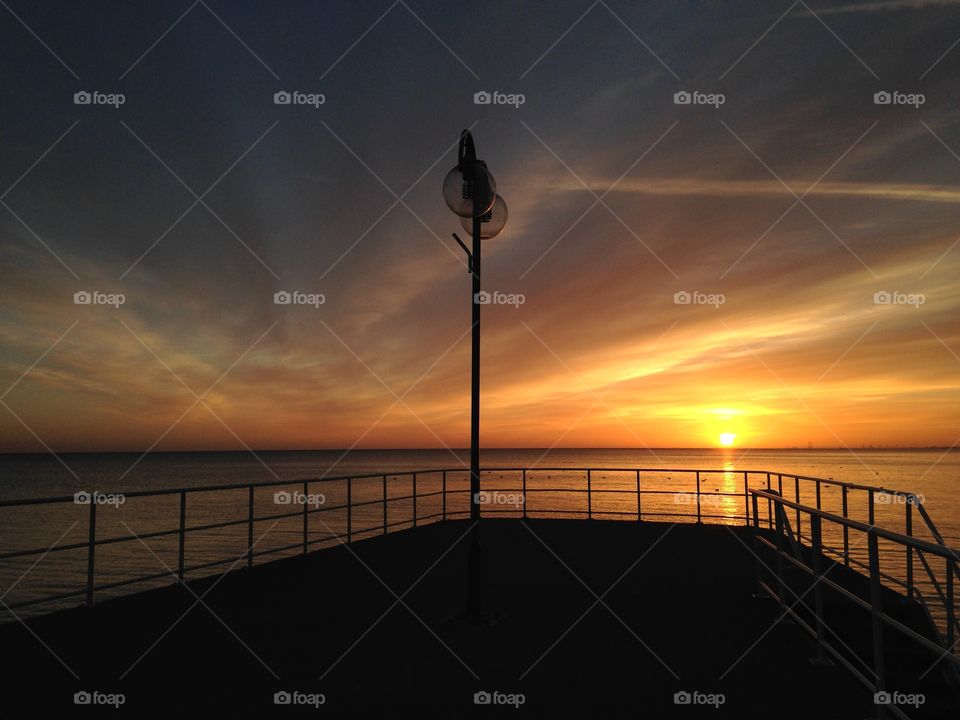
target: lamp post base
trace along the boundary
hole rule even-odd
[[[508,616],[503,613],[493,613],[480,611],[479,615],[468,610],[464,610],[443,620],[443,624],[448,625],[454,625],[481,628],[491,628],[501,623]]]

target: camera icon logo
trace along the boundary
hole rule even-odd
[[[274,694],[273,700],[275,705],[288,705],[292,703],[292,695],[287,691],[279,691]]]
[[[673,98],[674,104],[679,105],[687,105],[691,104],[692,100],[692,96],[690,92],[686,91],[679,91],[674,94]]]
[[[891,293],[886,291],[879,291],[874,293],[874,304],[881,305],[887,305],[892,304],[893,298]]]
[[[86,291],[79,291],[74,293],[73,300],[74,304],[81,305],[87,305],[91,304],[92,300],[92,296],[90,292]]]
[[[679,291],[674,294],[674,304],[683,305],[687,305],[691,304],[692,298],[691,293],[684,291]]]
[[[80,504],[87,505],[91,503],[92,498],[91,494],[84,490],[80,490],[74,494],[74,504]]]
[[[87,91],[79,91],[74,93],[73,100],[75,105],[87,105],[91,104],[92,100],[92,95]]]
[[[491,304],[492,298],[491,294],[486,291],[480,291],[474,295],[474,300],[475,304],[480,304],[482,305]]]
[[[892,702],[892,698],[890,693],[886,691],[881,691],[874,694],[874,703],[877,705],[890,705]]]
[[[287,505],[293,503],[293,496],[290,492],[284,491],[279,491],[274,494],[274,504],[280,504]]]
[[[274,303],[278,305],[287,305],[291,304],[292,300],[292,293],[285,291],[279,291],[274,294]]]
[[[492,698],[491,694],[487,691],[479,691],[474,694],[474,705],[488,705],[492,703]]]
[[[892,96],[890,92],[886,91],[879,91],[874,94],[874,104],[879,105],[887,105],[891,104],[892,100]]]
[[[674,694],[674,704],[679,705],[688,705],[692,703],[692,696],[689,692],[685,691],[680,691]]]
[[[290,93],[286,91],[279,91],[273,94],[273,100],[274,104],[279,105],[289,105],[292,101],[292,97]]]
[[[478,91],[473,96],[475,104],[480,105],[487,105],[491,104],[492,100],[492,96],[490,92],[486,91]]]
[[[92,695],[87,691],[77,691],[73,697],[73,701],[75,705],[88,705],[92,703]]]

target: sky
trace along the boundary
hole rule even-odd
[[[437,1],[84,3],[5,0],[0,21],[0,452],[244,449],[466,447],[469,443],[471,280],[451,232],[464,232],[441,198],[442,179],[455,164],[459,132],[469,127],[511,213],[505,231],[483,245],[483,287],[507,302],[483,306],[481,442],[486,447],[715,447],[727,433],[738,447],[954,446],[960,441],[960,37],[960,3],[948,0],[776,1],[726,3],[590,1],[450,3]],[[276,304],[277,291],[314,296],[314,304]],[[300,103],[276,104],[278,92],[299,93]],[[477,93],[494,93],[495,102],[477,104]]]

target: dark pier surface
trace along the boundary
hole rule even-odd
[[[273,704],[275,692],[323,693],[325,702],[315,715],[379,714],[379,708],[429,707],[428,716],[488,715],[499,710],[473,704],[475,692],[523,693],[522,712],[644,718],[683,717],[876,718],[873,695],[841,667],[813,665],[816,644],[796,623],[775,623],[783,612],[771,599],[758,599],[751,531],[743,528],[602,521],[532,520],[484,520],[485,606],[500,618],[493,626],[475,626],[455,618],[466,602],[467,521],[449,521],[204,579],[58,613],[0,627],[6,707],[73,710],[76,691],[125,694],[124,712],[141,716],[165,707],[239,709],[271,718],[284,712]],[[949,696],[936,670],[920,681],[924,658],[909,659],[928,702],[910,717],[950,717]],[[855,653],[870,625],[869,612],[834,612]],[[673,696],[681,691],[723,695],[722,706],[677,706]],[[830,577],[865,589],[862,577],[836,566]],[[904,621],[914,622],[914,609],[905,605]],[[890,606],[901,602],[890,592]]]

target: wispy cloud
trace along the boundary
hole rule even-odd
[[[861,3],[853,3],[830,7],[814,7],[815,12],[819,15],[830,15],[885,12],[903,10],[915,10],[951,6],[960,6],[960,0],[868,0]],[[798,16],[814,17],[804,10],[795,14]]]
[[[711,180],[691,178],[627,178],[618,183],[613,192],[673,196],[740,197],[791,196],[789,190],[777,180]],[[960,202],[960,186],[945,186],[921,184],[834,182],[822,181],[809,192],[811,196],[862,198],[889,200],[955,204]],[[559,191],[584,191],[584,186],[575,180],[553,175],[540,181],[540,186]],[[594,192],[603,192],[615,182],[616,178],[591,177],[582,178]],[[783,178],[787,185],[800,192],[816,183],[816,178],[797,179]]]

